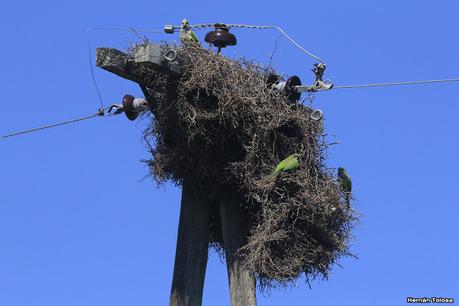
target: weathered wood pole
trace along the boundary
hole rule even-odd
[[[206,197],[206,193],[198,191],[192,183],[185,180],[183,184],[179,225],[171,293],[170,300],[170,306],[201,306],[207,261],[210,230],[211,210],[211,201]]]
[[[239,202],[230,194],[226,193],[219,200],[219,206],[222,225],[222,229],[226,259],[231,302],[231,306],[256,306],[256,287],[255,278],[253,273],[245,269],[243,264],[244,260],[243,256],[237,253],[238,249],[245,245],[247,236],[248,223],[247,214],[241,207]]]

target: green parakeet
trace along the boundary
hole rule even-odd
[[[346,204],[349,208],[350,206],[350,199],[352,188],[352,183],[351,179],[349,175],[345,169],[339,166],[338,171],[338,180],[340,184],[342,189],[345,193],[345,196]]]
[[[191,29],[189,23],[187,19],[183,19],[182,22],[180,32],[180,38],[182,43],[193,41],[191,42],[199,42],[198,38],[197,37],[193,31]]]
[[[291,170],[297,169],[299,166],[299,162],[298,157],[301,155],[297,154],[292,154],[283,160],[277,165],[275,169],[271,175],[272,177],[276,176],[282,172],[282,171]]]

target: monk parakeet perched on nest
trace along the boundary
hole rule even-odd
[[[193,41],[194,42],[199,42],[198,38],[197,37],[193,31],[191,29],[189,23],[187,19],[183,19],[182,22],[180,32],[180,38],[182,43]]]
[[[345,193],[345,196],[346,204],[349,208],[350,206],[350,199],[352,188],[352,182],[350,177],[344,168],[340,167],[338,169],[338,180],[341,186],[341,187]]]
[[[282,172],[282,171],[291,170],[297,169],[299,166],[299,162],[298,158],[301,155],[297,154],[292,154],[280,162],[275,169],[271,175],[272,177],[276,176]]]

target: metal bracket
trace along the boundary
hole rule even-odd
[[[175,60],[177,58],[178,54],[178,52],[174,49],[168,49],[163,56],[165,59],[171,62]]]
[[[113,109],[115,110],[114,115],[116,115],[124,112],[124,110],[123,105],[119,104],[112,104],[108,109],[107,113],[111,113]]]
[[[313,111],[310,116],[314,121],[320,121],[322,119],[323,115],[323,114],[322,110],[318,109],[317,109]]]
[[[318,63],[314,64],[314,68],[311,70],[314,72],[315,76],[315,80],[313,84],[314,85],[306,86],[298,86],[294,87],[299,91],[297,92],[312,92],[323,91],[332,89],[334,85],[331,81],[332,80],[323,80],[323,75],[326,68],[326,65],[323,63]]]
[[[173,34],[175,32],[175,28],[177,28],[172,25],[165,25],[164,28],[165,33],[169,34]]]

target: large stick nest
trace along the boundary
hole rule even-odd
[[[247,243],[240,251],[245,257],[248,268],[255,272],[260,286],[266,288],[275,285],[286,285],[304,274],[308,279],[320,276],[326,278],[337,259],[343,255],[350,255],[348,247],[351,229],[356,219],[354,211],[346,206],[344,193],[337,181],[335,173],[324,165],[327,142],[323,134],[321,123],[310,118],[311,108],[300,103],[292,103],[282,94],[267,88],[266,81],[271,69],[243,60],[231,60],[194,44],[188,44],[178,49],[179,55],[187,59],[186,73],[179,80],[159,73],[149,80],[150,85],[157,93],[151,107],[153,115],[151,125],[145,132],[151,143],[152,159],[148,161],[153,177],[159,182],[170,180],[180,185],[184,179],[191,180],[216,198],[223,189],[235,191],[250,218]],[[278,162],[293,153],[301,154],[301,164],[299,169],[281,174],[277,177],[270,176]],[[219,222],[212,224],[212,245],[218,248],[222,246]]]

